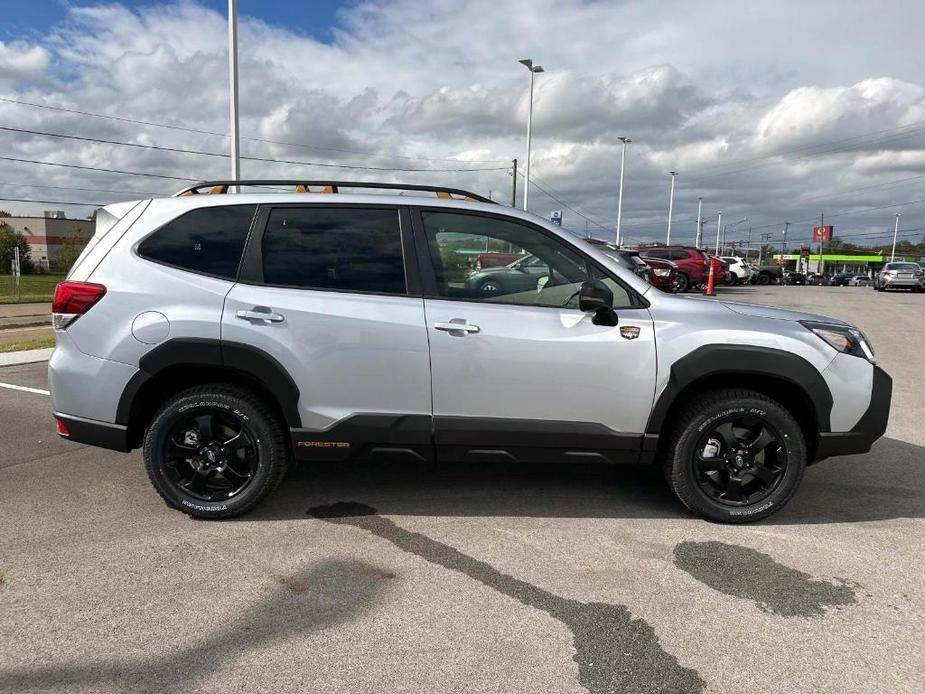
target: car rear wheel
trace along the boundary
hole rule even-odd
[[[288,450],[281,424],[267,404],[246,390],[223,384],[210,384],[181,392],[167,401],[155,416],[145,434],[143,449],[144,466],[154,487],[169,506],[198,518],[221,519],[240,515],[252,509],[276,487],[284,475],[288,461]]]
[[[757,283],[760,285],[769,285],[771,280],[767,274],[761,274],[758,276]]]
[[[485,294],[492,295],[500,293],[502,289],[502,285],[496,280],[491,279],[483,282],[479,285],[479,289],[480,293]]]
[[[802,431],[793,416],[779,403],[759,393],[743,390],[717,390],[697,398],[687,406],[670,436],[663,463],[666,478],[673,491],[689,510],[709,520],[732,523],[743,523],[767,517],[782,508],[794,495],[805,470],[807,454]]]
[[[684,273],[678,272],[674,285],[673,290],[676,293],[681,293],[686,292],[690,285],[689,277]]]

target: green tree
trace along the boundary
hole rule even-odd
[[[68,235],[63,242],[52,265],[52,270],[56,272],[67,273],[76,261],[78,257],[87,244],[88,239],[82,237],[78,230],[74,229]]]
[[[21,272],[25,274],[32,271],[31,249],[24,235],[14,230],[10,225],[0,222],[0,273],[8,275],[11,271],[11,265],[14,254],[14,248],[18,247],[20,251],[20,262]]]

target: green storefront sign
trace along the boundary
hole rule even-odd
[[[878,263],[886,262],[884,256],[880,255],[852,255],[830,254],[823,254],[821,257],[823,261],[865,263],[863,262]],[[797,254],[774,254],[773,258],[776,260],[780,259],[787,260],[797,260],[802,257]],[[812,262],[818,262],[820,258],[819,254],[814,254],[807,256],[802,256]]]

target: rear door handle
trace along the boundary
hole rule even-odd
[[[476,333],[480,332],[480,327],[476,325],[470,324],[464,319],[455,318],[447,322],[437,322],[432,325],[437,330],[446,331],[452,334],[461,336],[470,333]]]
[[[238,310],[235,315],[237,318],[245,320],[257,320],[271,322],[275,323],[285,321],[284,315],[272,312],[270,308],[257,306],[252,310]]]

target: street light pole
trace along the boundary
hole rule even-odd
[[[698,249],[701,247],[703,222],[702,215],[702,197],[698,197],[698,208],[697,219],[696,234],[695,236],[696,240],[695,245]]]
[[[231,176],[232,180],[240,180],[239,123],[238,63],[237,40],[237,0],[228,0],[229,73],[230,93],[230,146]],[[236,191],[236,186],[230,189]]]
[[[717,227],[716,244],[715,251],[715,255],[719,256],[720,239],[720,235],[722,226],[722,211],[718,211]]]
[[[530,181],[531,151],[532,123],[534,84],[535,74],[544,72],[542,67],[533,63],[531,58],[519,60],[530,72],[530,86],[528,108],[526,147],[525,172],[524,197],[523,206],[524,211],[528,211],[528,201]]]
[[[624,180],[626,145],[632,141],[629,137],[622,136],[617,138],[622,142],[622,145],[619,191],[616,234],[615,245],[619,248],[622,242],[621,233],[622,210],[623,200]]]
[[[669,202],[667,230],[666,245],[670,245],[671,229],[673,206],[673,201],[675,186],[675,179],[678,174],[676,171],[670,171],[668,172],[671,177],[671,181]]]
[[[901,213],[896,213],[895,216],[894,234],[893,239],[891,254],[891,262],[895,261],[895,254],[898,232],[898,227]]]

